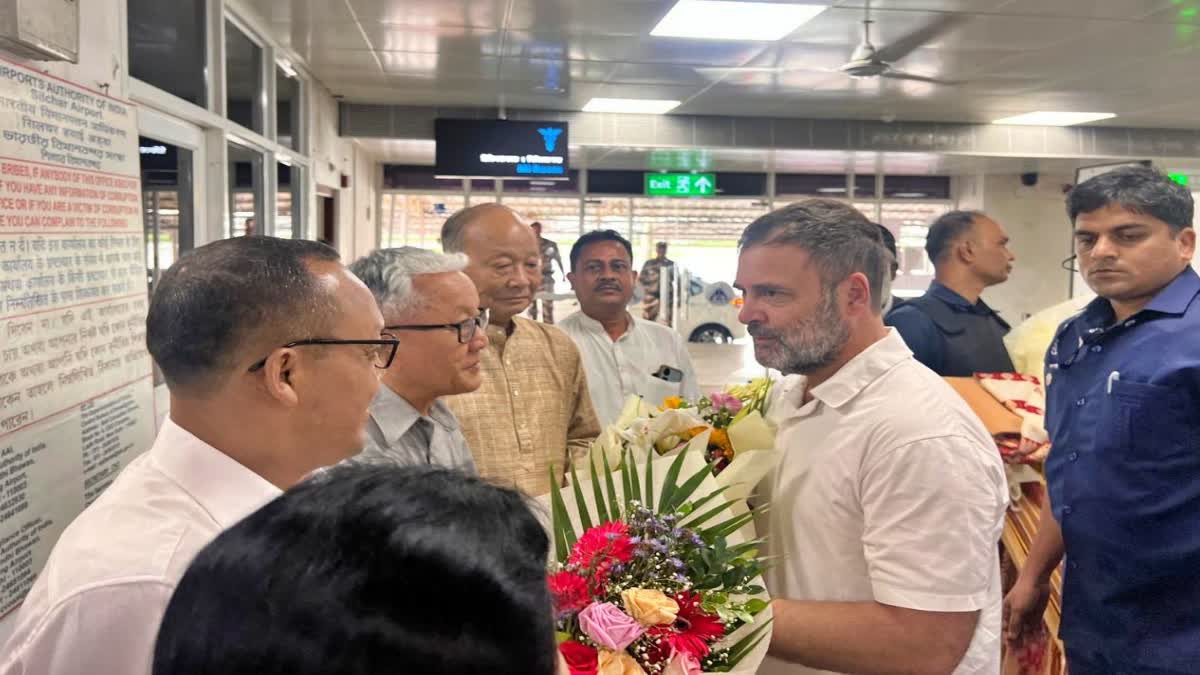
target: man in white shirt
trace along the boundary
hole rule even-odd
[[[214,537],[315,470],[350,457],[363,446],[368,405],[378,386],[378,369],[386,367],[395,353],[396,340],[381,337],[383,320],[368,289],[341,265],[334,250],[316,242],[247,236],[215,242],[188,253],[163,274],[149,307],[146,342],[170,389],[170,413],[150,450],[130,463],[107,491],[66,527],[16,618],[15,631],[0,653],[0,675],[149,675],[158,626],[172,592],[193,557]]]
[[[463,273],[468,261],[463,253],[447,255],[414,247],[379,249],[352,263],[349,269],[369,287],[385,320],[385,331],[397,337],[400,344],[396,358],[383,374],[381,387],[371,404],[367,446],[351,461],[392,465],[433,464],[476,474],[475,464],[458,422],[441,397],[472,392],[480,387],[482,380],[480,352],[489,344],[485,331],[489,314],[479,308],[480,297],[471,279]]]
[[[571,272],[567,275],[582,309],[558,324],[578,345],[586,369],[589,391],[602,426],[613,423],[620,414],[624,401],[631,395],[642,396],[650,405],[661,405],[664,398],[674,396],[696,399],[700,393],[694,369],[682,337],[666,326],[634,317],[626,310],[637,282],[637,275],[632,266],[632,247],[629,241],[613,230],[596,230],[583,235],[574,245],[570,253]]]
[[[777,441],[783,454],[769,485],[771,499],[769,553],[780,561],[766,574],[775,616],[769,660],[759,672],[769,675],[827,673],[953,673],[957,675],[997,675],[1000,664],[1001,587],[997,545],[1008,500],[1003,468],[993,441],[973,413],[939,377],[916,361],[900,337],[882,324],[880,299],[888,292],[889,260],[875,227],[851,207],[831,200],[807,200],[761,217],[741,237],[737,285],[746,295],[740,319],[748,325],[758,361],[787,375],[775,397],[772,417],[779,421]]]

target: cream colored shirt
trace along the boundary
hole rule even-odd
[[[557,325],[570,336],[579,348],[586,369],[589,391],[601,425],[609,425],[617,420],[627,398],[634,395],[643,397],[650,405],[659,406],[665,397],[678,396],[688,399],[698,399],[701,395],[694,368],[683,339],[677,332],[665,326],[633,317],[626,332],[614,341],[599,322],[578,311]],[[673,383],[651,376],[663,365],[682,371],[682,381]]]
[[[970,647],[954,675],[996,675],[1000,669],[1001,586],[997,546],[1009,497],[1003,467],[994,442],[969,408],[938,376],[916,361],[894,329],[811,392],[814,399],[804,404],[805,381],[802,376],[782,379],[770,415],[779,422],[777,442],[783,454],[771,483],[769,554],[781,558],[765,575],[771,596],[798,600],[848,602],[872,601],[915,610],[949,612],[981,611]],[[764,675],[808,675],[825,672],[769,660],[759,672]]]
[[[105,492],[64,530],[17,616],[14,632],[0,653],[0,675],[150,675],[157,631],[173,590],[196,554],[220,533],[281,493],[278,488],[166,419],[151,450],[134,460]]]
[[[556,476],[563,476],[572,458],[585,457],[591,442],[601,430],[588,392],[586,378],[578,349],[567,335],[553,326],[516,317],[511,335],[501,326],[488,326],[489,345],[481,354],[483,384],[477,391],[444,399],[459,422],[481,477],[519,489],[533,497],[550,491],[550,469],[553,464]]]

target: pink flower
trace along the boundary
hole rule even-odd
[[[621,652],[644,633],[644,628],[635,620],[613,604],[607,603],[592,603],[578,614],[580,629],[595,643],[614,652]]]
[[[696,657],[686,652],[676,652],[662,675],[702,675],[701,665]]]
[[[726,409],[730,414],[736,414],[742,409],[743,405],[742,401],[735,396],[725,393],[713,393],[710,398],[711,405],[714,410]]]

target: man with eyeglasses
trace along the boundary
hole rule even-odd
[[[576,341],[586,366],[590,394],[601,423],[607,425],[616,421],[627,398],[632,395],[642,396],[650,405],[661,405],[665,397],[699,398],[700,392],[693,365],[682,337],[666,326],[632,316],[627,308],[637,282],[637,275],[632,266],[632,244],[614,230],[596,230],[583,235],[571,248],[569,280],[580,303],[581,311],[560,322],[560,327]]]
[[[368,289],[341,265],[336,251],[316,242],[265,237],[240,237],[212,243],[187,253],[162,275],[151,302],[146,322],[146,343],[170,390],[170,411],[151,449],[131,462],[106,491],[71,523],[60,537],[17,616],[13,634],[0,653],[0,674],[9,675],[37,673],[149,675],[158,626],[174,589],[193,557],[220,533],[314,471],[352,456],[364,445],[368,406],[379,385],[378,374],[394,356],[397,341],[380,335],[384,322]],[[65,457],[79,448],[53,448]]]
[[[600,429],[588,391],[581,355],[570,337],[555,327],[519,316],[528,308],[541,278],[541,254],[533,231],[512,209],[492,202],[467,208],[451,216],[443,226],[441,240],[446,253],[465,253],[469,261],[464,271],[479,292],[480,306],[489,309],[488,345],[481,351],[482,386],[475,392],[452,397],[446,401],[458,418],[482,478],[518,488],[530,495],[541,495],[550,491],[550,468],[554,467],[559,482],[575,457],[584,457]]]
[[[445,255],[414,247],[379,249],[353,263],[350,268],[373,293],[385,322],[385,331],[396,336],[400,344],[397,357],[383,374],[381,386],[370,407],[370,420],[367,427],[368,441],[362,453],[350,461],[401,465],[435,464],[476,474],[475,463],[457,420],[441,397],[472,392],[482,385],[481,352],[487,345],[487,311],[479,309],[479,295],[470,279],[462,271],[467,265],[466,255]]]

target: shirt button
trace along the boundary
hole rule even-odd
[[[1077,407],[1083,407],[1086,403],[1086,398],[1079,398],[1076,402]]]
[[[1063,507],[1063,514],[1066,515],[1070,515],[1072,512],[1072,507],[1068,505]]]
[[[1100,345],[1095,345],[1091,347],[1091,351],[1094,353],[1099,353],[1103,351],[1103,347]]]
[[[1072,452],[1067,458],[1071,461],[1076,461],[1078,458],[1078,454],[1077,452]]]
[[[1075,570],[1079,568],[1077,563],[1073,561],[1069,561],[1068,564],[1069,569]]]

